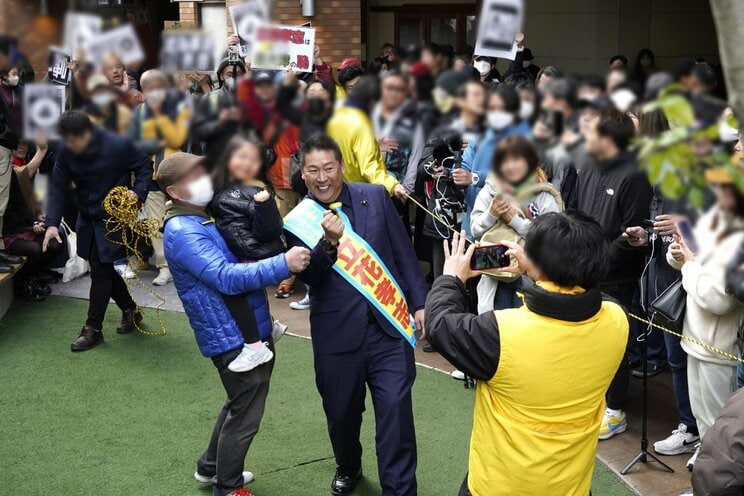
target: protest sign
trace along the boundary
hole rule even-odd
[[[65,87],[57,84],[38,84],[27,84],[23,88],[23,132],[25,139],[33,140],[39,132],[45,133],[51,137],[56,137],[56,126],[60,117],[64,110],[65,98]]]
[[[515,38],[522,28],[524,7],[523,0],[484,0],[479,19],[478,36],[475,51],[475,55],[480,55],[515,60],[517,49]]]
[[[268,9],[266,3],[262,0],[248,0],[248,1],[230,6],[229,10],[235,34],[240,38],[239,51],[241,57],[245,57],[251,54],[253,50],[253,42],[255,27],[268,19]]]
[[[71,81],[72,72],[68,67],[71,57],[61,48],[53,46],[49,48],[48,63],[48,77],[49,81],[55,84],[66,85]]]
[[[215,41],[211,35],[203,31],[172,31],[174,32],[163,32],[161,56],[161,69],[171,71],[212,71],[216,68],[215,49]]]
[[[83,49],[86,43],[100,34],[102,30],[102,19],[100,16],[75,12],[67,12],[65,16],[64,27],[64,49],[77,60],[81,55],[79,50]]]
[[[254,32],[252,63],[252,67],[256,69],[282,70],[289,69],[300,72],[312,72],[314,60],[315,29],[311,28],[264,23],[257,26]]]
[[[100,34],[87,41],[84,46],[87,56],[87,60],[98,64],[105,53],[111,52],[119,56],[124,64],[128,64],[138,62],[144,60],[145,56],[144,52],[134,28],[129,24],[124,24]]]

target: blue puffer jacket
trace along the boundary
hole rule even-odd
[[[239,263],[221,236],[212,220],[181,207],[169,204],[165,217],[164,238],[165,255],[178,293],[195,334],[196,340],[202,354],[207,357],[213,357],[242,346],[245,342],[236,322],[227,308],[221,295],[235,295],[248,293],[248,300],[253,308],[262,338],[268,337],[271,333],[272,323],[264,287],[278,283],[290,276],[284,253],[255,263]]]

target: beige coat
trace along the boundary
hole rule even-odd
[[[700,218],[695,227],[694,234],[700,251],[694,260],[683,264],[674,260],[668,250],[666,259],[671,266],[681,271],[683,287],[687,293],[687,304],[683,327],[683,335],[691,337],[728,353],[737,354],[737,332],[744,307],[725,291],[725,273],[726,267],[744,240],[744,219],[735,217],[714,206]],[[716,353],[683,339],[681,343],[683,349],[691,356],[703,361],[736,366],[736,362],[730,360]]]

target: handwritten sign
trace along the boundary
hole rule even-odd
[[[291,69],[300,72],[312,72],[314,62],[313,58],[315,39],[315,29],[310,27],[301,27],[264,23],[257,26],[254,32],[252,67],[260,69],[279,70]]]
[[[240,38],[239,51],[241,57],[245,57],[249,55],[253,52],[253,42],[255,27],[260,24],[268,20],[268,9],[266,3],[262,0],[249,0],[242,3],[229,6],[229,11],[235,34]]]
[[[478,35],[475,50],[475,55],[480,55],[514,60],[517,52],[516,34],[520,32],[522,28],[524,7],[523,0],[484,0],[479,18]]]
[[[23,126],[25,139],[33,140],[40,131],[52,137],[56,137],[56,126],[60,117],[64,110],[65,96],[65,87],[57,84],[28,84],[23,87]]]

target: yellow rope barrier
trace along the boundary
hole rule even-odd
[[[139,218],[140,206],[139,199],[130,193],[125,186],[117,186],[110,191],[103,201],[103,207],[108,216],[105,223],[105,237],[110,242],[124,247],[128,255],[133,254],[140,263],[144,260],[138,248],[140,242],[150,243],[150,238],[159,235],[159,220],[152,218]],[[165,328],[161,314],[161,310],[166,300],[156,293],[136,275],[135,281],[159,301],[155,310],[160,332],[150,332],[143,329],[135,321],[135,326],[140,333],[150,336],[162,336],[166,334]],[[112,238],[112,234],[121,236],[121,241]],[[132,294],[127,280],[127,289],[133,298]]]

